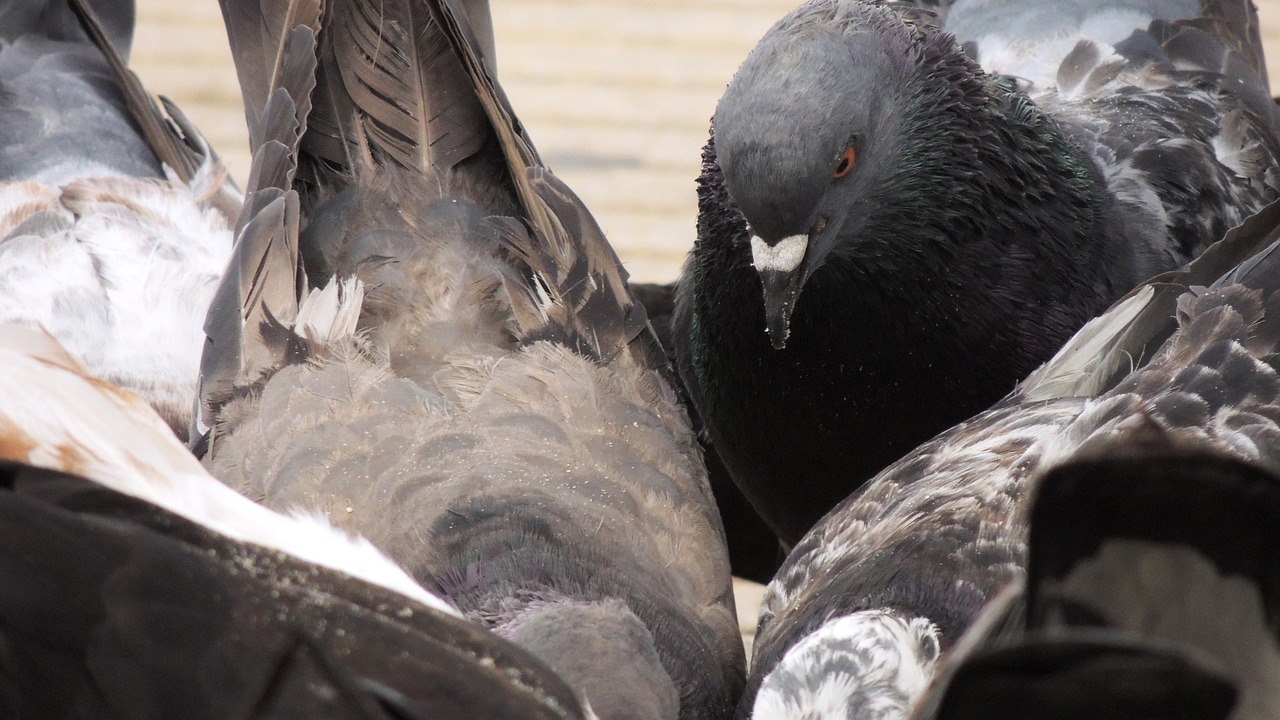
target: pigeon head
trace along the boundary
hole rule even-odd
[[[778,23],[745,60],[717,106],[714,121],[716,154],[730,196],[748,222],[753,263],[763,283],[767,330],[775,349],[786,346],[791,314],[804,285],[837,245],[855,241],[867,218],[868,198],[883,177],[894,173],[903,124],[896,93],[912,76],[917,58],[918,31],[895,14],[878,5],[832,1],[806,4]]]

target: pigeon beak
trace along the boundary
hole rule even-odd
[[[762,280],[767,333],[773,347],[778,350],[785,348],[789,333],[790,318],[799,294],[803,275],[802,267],[810,242],[810,235],[794,235],[785,237],[771,245],[761,238],[753,235],[751,241],[753,264]]]

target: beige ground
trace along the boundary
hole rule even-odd
[[[544,157],[592,209],[637,280],[673,280],[692,241],[695,212],[694,185],[701,147],[716,100],[740,61],[771,23],[796,4],[796,0],[492,0],[501,80]],[[216,0],[138,0],[141,15],[132,63],[151,91],[171,96],[193,118],[227,160],[238,178],[247,177],[248,157],[239,95]],[[1280,76],[1280,0],[1259,0],[1265,41],[1276,49],[1269,64],[1274,89]],[[759,588],[743,582],[739,593],[744,632],[752,632]]]

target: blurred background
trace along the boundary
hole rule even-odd
[[[665,282],[675,278],[694,237],[695,187],[701,149],[715,104],[735,69],[761,35],[799,0],[492,0],[500,79],[544,159],[586,201],[636,280]],[[247,177],[249,159],[242,106],[216,0],[138,0],[140,20],[131,63],[151,91],[172,97],[200,127],[240,181]],[[1280,78],[1280,0],[1258,0],[1273,84]]]

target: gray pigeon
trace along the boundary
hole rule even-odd
[[[1248,0],[955,0],[930,17],[912,4],[854,0],[810,0],[774,25],[743,64],[718,104],[699,182],[699,235],[682,276],[675,331],[679,369],[715,449],[747,497],[784,542],[793,543],[838,501],[920,442],[988,407],[1057,350],[1076,330],[1141,280],[1179,266],[1279,194],[1280,124],[1270,99],[1255,11]]]
[[[167,118],[124,65],[133,33],[133,0],[11,0],[0,7],[0,321],[44,327],[88,366],[97,377],[138,392],[185,438],[190,422],[202,343],[201,322],[231,250],[233,224],[242,199],[223,166],[194,127],[170,104]],[[87,12],[102,20],[92,39],[82,27]]]
[[[1280,636],[1274,622],[1280,599],[1274,580],[1280,569],[1273,549],[1280,540],[1280,476],[1193,444],[1175,442],[1151,425],[1148,432],[1121,444],[1093,446],[1082,457],[1048,472],[1038,484],[1029,520],[1028,577],[997,597],[957,645],[915,716],[921,720],[1066,720],[1070,718],[1263,719],[1280,715]]]
[[[470,618],[532,652],[564,677],[602,718],[722,718],[733,711],[745,674],[724,540],[689,419],[669,384],[664,358],[627,286],[620,263],[587,210],[540,162],[495,80],[492,50],[485,2],[394,0],[383,2],[224,2],[223,12],[246,99],[254,161],[237,249],[208,316],[199,428],[212,474],[270,508],[304,508],[365,537]]]
[[[1280,469],[1280,377],[1275,366],[1280,344],[1280,204],[1269,205],[1182,270],[1152,278],[1086,326],[1053,358],[992,409],[936,437],[882,472],[825,517],[796,547],[765,592],[746,692],[738,716],[767,720],[814,711],[817,717],[863,718],[904,717],[929,682],[940,655],[947,652],[993,596],[1024,574],[1031,488],[1039,475],[1061,463],[1089,455],[1093,448],[1139,442],[1152,432],[1273,470]],[[836,701],[829,688],[843,687]]]
[[[0,528],[0,716],[7,718],[131,718],[137,720],[311,718],[393,720],[405,718],[583,720],[593,717],[562,679],[529,654],[464,619],[364,540],[354,539],[314,516],[281,516],[239,495],[208,474],[151,408],[131,393],[96,379],[47,334],[18,325],[0,325]]]

